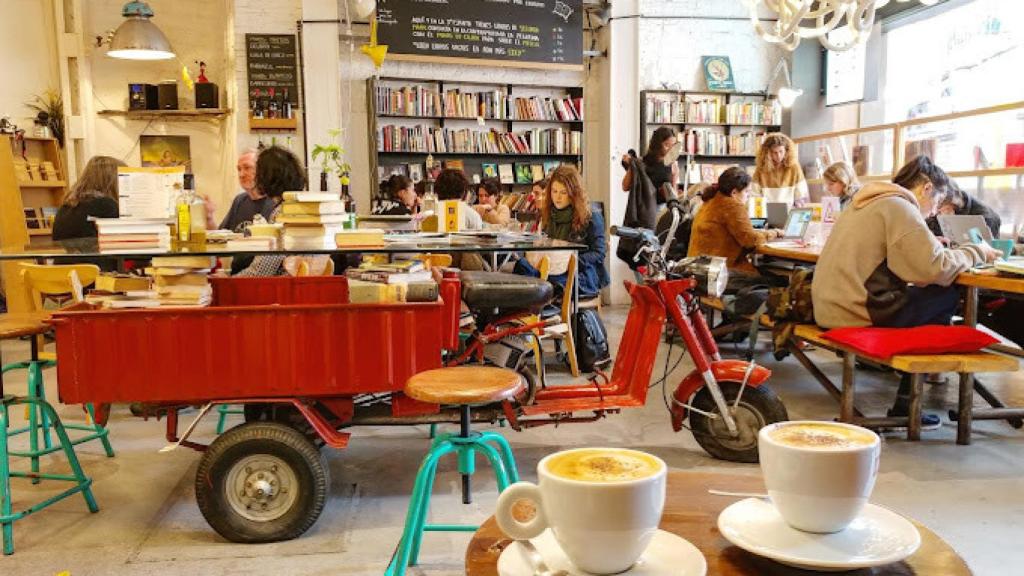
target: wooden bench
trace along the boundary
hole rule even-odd
[[[726,307],[724,302],[721,298],[705,296],[700,298],[700,303],[703,308],[708,311],[712,311],[725,312]],[[762,314],[759,325],[770,329],[774,326],[774,322],[768,314]],[[718,336],[723,335],[734,330],[730,326],[729,330],[719,333],[713,330],[713,335]],[[745,316],[747,321],[753,321],[753,314]],[[713,318],[711,318],[708,323],[713,325]]]
[[[1018,360],[988,352],[965,354],[900,355],[885,359],[868,356],[822,337],[825,330],[815,325],[802,324],[795,327],[792,339],[798,342],[807,342],[835,352],[843,359],[843,378],[841,391],[815,366],[798,346],[790,346],[791,352],[840,404],[840,421],[872,427],[897,426],[907,425],[907,439],[919,441],[921,428],[921,396],[924,374],[940,372],[957,372],[960,376],[960,388],[958,412],[958,444],[970,444],[971,420],[977,416],[972,406],[973,393],[972,374],[978,372],[1012,372],[1018,369]],[[857,358],[911,375],[910,407],[908,417],[864,417],[855,406],[854,395],[856,362]]]

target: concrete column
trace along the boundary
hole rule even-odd
[[[319,186],[319,169],[312,163],[312,148],[318,144],[327,144],[332,140],[327,131],[341,127],[342,109],[339,58],[340,51],[339,34],[339,3],[335,0],[302,0],[302,51],[304,60],[303,81],[306,109],[302,112],[306,113],[306,163],[308,168],[310,186],[315,189]],[[340,185],[337,178],[331,178],[331,190],[338,190]]]

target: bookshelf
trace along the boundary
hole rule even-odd
[[[641,141],[638,150],[641,155],[645,151],[651,135],[657,127],[666,126],[674,128],[684,146],[684,153],[681,157],[681,182],[687,186],[695,180],[691,175],[708,173],[704,166],[711,165],[713,170],[724,165],[753,165],[756,155],[756,150],[764,134],[782,130],[781,108],[774,96],[762,93],[656,90],[642,90],[641,94],[640,129]]]
[[[484,167],[497,171],[501,164],[520,165],[541,165],[543,172],[556,163],[571,163],[581,167],[583,159],[583,87],[472,82],[383,77],[369,79],[367,83],[369,108],[370,160],[371,173],[379,184],[395,172],[405,173],[415,181],[421,176],[429,181],[432,176],[424,166],[429,155],[438,163],[460,165],[472,183],[485,177]],[[528,191],[531,184],[502,181],[505,193]]]
[[[67,177],[61,152],[56,139],[28,137],[18,140],[10,135],[0,135],[0,247],[21,249],[37,238],[45,241],[51,237],[52,218],[60,204],[67,188]],[[19,280],[17,263],[12,261],[0,265],[9,312],[29,312],[30,301]],[[53,170],[46,170],[48,179],[43,179],[43,165]]]

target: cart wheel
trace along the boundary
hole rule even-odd
[[[733,415],[740,433],[736,438],[730,435],[722,418],[710,418],[696,411],[690,413],[690,426],[695,439],[702,448],[715,458],[735,462],[754,463],[758,462],[758,432],[763,426],[788,419],[786,408],[776,394],[768,386],[745,388],[739,403],[734,410]],[[704,387],[695,394],[692,404],[695,408],[713,414],[719,414],[719,410],[708,389]],[[719,386],[727,403],[733,405],[741,386],[739,382],[720,382]]]
[[[197,471],[195,491],[199,508],[209,525],[218,533],[230,541],[244,543],[260,543],[293,539],[301,535],[315,523],[325,504],[329,482],[327,467],[318,449],[299,432],[283,424],[270,422],[255,422],[240,425],[219,436],[204,454]]]

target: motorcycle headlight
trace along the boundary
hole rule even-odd
[[[697,282],[697,292],[702,295],[719,298],[725,293],[728,280],[728,271],[725,257],[716,257],[703,256],[684,260],[677,264],[675,271],[686,276],[693,277]]]

